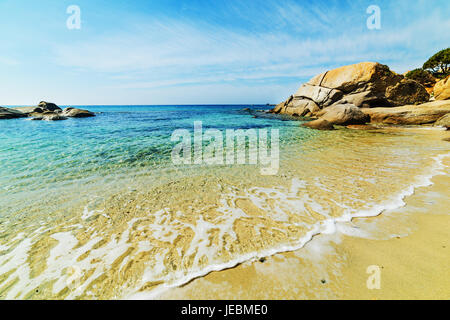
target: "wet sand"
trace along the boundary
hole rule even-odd
[[[444,175],[439,175],[432,178],[433,185],[416,189],[414,194],[405,198],[406,205],[401,208],[385,212],[378,217],[354,219],[351,223],[338,225],[338,231],[332,234],[322,234],[317,236],[303,248],[294,252],[278,254],[261,261],[248,262],[232,269],[211,273],[205,277],[196,279],[183,287],[172,289],[158,298],[165,299],[407,299],[450,299],[450,168],[450,160],[447,156],[443,161],[446,166]],[[367,285],[368,278],[372,275],[367,273],[369,266],[377,266],[380,271],[380,289],[369,289]]]

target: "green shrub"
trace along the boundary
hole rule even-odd
[[[435,83],[435,79],[431,73],[421,68],[419,68],[411,71],[406,74],[405,77],[416,81],[427,87],[432,85]]]
[[[442,50],[437,53],[430,58],[423,66],[423,69],[428,70],[433,74],[433,76],[440,78],[443,78],[450,74],[450,48],[449,48]]]

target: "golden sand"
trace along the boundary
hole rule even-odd
[[[205,277],[197,279],[181,288],[172,289],[159,298],[164,299],[450,299],[450,178],[449,174],[450,158],[445,160],[446,167],[446,175],[435,176],[432,180],[434,184],[428,187],[418,188],[414,195],[407,197],[405,207],[387,212],[377,217],[354,219],[353,226],[369,234],[363,237],[353,236],[342,233],[317,236],[303,248],[298,251],[274,255],[263,262],[246,263],[232,269],[212,273]],[[368,289],[367,282],[371,274],[367,273],[369,266],[378,266],[380,270],[380,289]]]

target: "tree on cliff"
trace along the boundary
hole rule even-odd
[[[423,69],[428,70],[432,72],[434,76],[439,77],[446,77],[449,73],[450,75],[450,48],[449,48],[442,50],[437,53],[430,58],[423,66]]]

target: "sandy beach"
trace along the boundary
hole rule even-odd
[[[433,186],[417,188],[414,194],[405,199],[406,205],[401,208],[385,212],[378,217],[354,219],[353,223],[338,225],[338,232],[329,235],[323,234],[317,236],[303,248],[297,251],[275,255],[265,260],[246,263],[232,269],[212,273],[203,278],[196,279],[183,287],[170,290],[159,298],[166,299],[366,299],[450,299],[450,236],[450,199],[449,195],[450,185],[449,172],[450,160],[448,156],[444,161],[446,167],[443,174],[432,178]],[[367,282],[370,275],[367,271],[368,266],[377,266],[381,269],[380,280],[380,289],[368,289]]]

